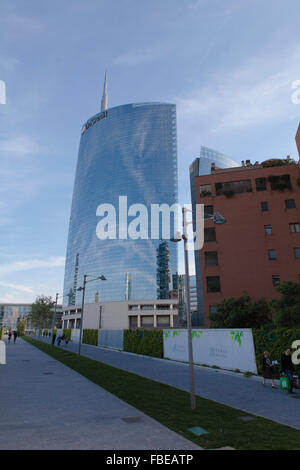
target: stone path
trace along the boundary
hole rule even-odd
[[[0,365],[0,449],[12,450],[34,449],[77,449],[138,450],[142,449],[157,450],[197,450],[197,446],[121,400],[23,340],[18,339],[16,344],[7,344],[7,365]]]

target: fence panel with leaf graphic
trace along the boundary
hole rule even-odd
[[[257,373],[254,348],[253,338],[251,329],[192,329],[194,363],[212,366],[217,366],[221,368],[234,370],[238,369],[243,372],[250,371],[248,372]],[[164,357],[175,360],[188,362],[188,343],[187,330],[182,329],[178,330],[163,330],[164,348]]]

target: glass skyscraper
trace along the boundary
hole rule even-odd
[[[240,165],[230,158],[212,149],[202,146],[200,150],[200,157],[196,158],[190,166],[190,178],[191,196],[193,211],[193,219],[195,222],[195,206],[197,202],[195,178],[199,176],[207,175],[211,173],[211,166],[213,162],[216,168],[228,168],[237,167]],[[198,326],[203,327],[205,323],[204,301],[203,296],[202,271],[200,250],[195,250],[194,254],[195,260],[197,295],[197,304],[198,306],[197,311],[194,311],[192,317],[192,322],[193,326]],[[196,230],[195,223],[194,224],[194,231]]]
[[[81,293],[77,289],[82,286],[84,273],[96,277],[103,274],[108,280],[88,283],[86,287],[85,302],[94,302],[97,293],[100,301],[132,300],[153,299],[157,298],[157,249],[162,240],[151,238],[151,221],[150,208],[151,204],[166,204],[170,206],[178,201],[176,105],[164,103],[143,103],[123,105],[107,109],[103,97],[102,111],[91,118],[85,123],[82,129],[73,195],[66,258],[64,286],[64,296],[69,295],[69,303],[78,305],[81,301]],[[119,217],[119,196],[126,196],[128,209],[132,204],[144,204],[148,209],[149,239],[120,239],[119,232],[127,231]],[[96,227],[101,218],[96,214],[98,206],[104,204],[112,204],[116,212],[116,239],[98,239],[96,232]],[[169,264],[170,274],[175,273],[177,269],[177,243],[168,243],[170,255]],[[128,214],[128,224],[135,218]]]

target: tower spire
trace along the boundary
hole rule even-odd
[[[101,112],[106,111],[107,109],[107,103],[108,99],[107,92],[107,72],[105,72],[105,80],[104,85],[103,94],[101,102]]]

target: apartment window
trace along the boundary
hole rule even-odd
[[[64,322],[64,328],[67,328],[67,320],[64,320],[63,324]]]
[[[204,242],[215,242],[216,240],[216,232],[215,228],[205,228],[204,231]]]
[[[299,248],[294,248],[294,252],[295,258],[299,259],[300,257],[300,248],[298,247]]]
[[[217,252],[213,251],[215,252],[205,252],[205,266],[217,266],[218,264],[218,256]]]
[[[206,205],[208,206],[204,206],[204,219],[208,218],[213,216],[214,210],[213,205]]]
[[[300,232],[300,228],[299,223],[291,223],[289,224],[290,230],[290,232],[294,233],[296,232]]]
[[[270,175],[268,179],[271,184],[271,189],[274,190],[278,190],[291,189],[290,175],[289,174],[286,174],[278,176],[274,176]]]
[[[273,275],[272,278],[272,282],[274,287],[278,286],[280,283],[280,276],[278,275]]]
[[[229,196],[240,193],[251,192],[252,192],[252,189],[251,180],[242,180],[240,181],[235,181],[220,183],[216,183],[215,185],[216,191],[216,195],[218,196],[222,195]]]
[[[75,320],[74,319],[70,319],[72,320],[69,320],[69,327],[70,329],[74,329]]]
[[[207,292],[219,292],[221,291],[220,286],[220,280],[219,276],[210,276],[206,278],[207,286]]]
[[[285,208],[288,209],[296,208],[295,200],[293,199],[288,199],[290,200],[285,200]]]
[[[137,328],[138,324],[138,317],[136,316],[130,316],[129,319],[130,328]]]
[[[154,305],[141,305],[141,310],[152,310],[154,309]]]
[[[77,318],[76,321],[76,327],[74,328],[79,329],[80,327],[81,319],[79,318]]]
[[[268,249],[269,260],[275,260],[277,259],[276,254],[276,250],[272,249],[270,249],[269,251]]]
[[[141,323],[142,327],[147,328],[147,327],[149,328],[154,326],[154,316],[141,316]]]
[[[157,326],[160,327],[169,327],[170,325],[170,316],[168,315],[158,315],[157,318]]]
[[[200,185],[200,196],[201,198],[205,197],[209,197],[212,196],[212,185],[208,184],[206,185]]]
[[[265,232],[266,235],[271,235],[272,233],[272,226],[270,225],[266,225],[264,226]]]
[[[265,191],[267,189],[266,186],[266,178],[257,178],[255,179],[256,185],[256,191]]]
[[[156,307],[157,310],[169,310],[170,308],[170,304],[157,304]]]
[[[266,202],[261,202],[261,208],[262,212],[267,211],[268,211],[268,203]]]

